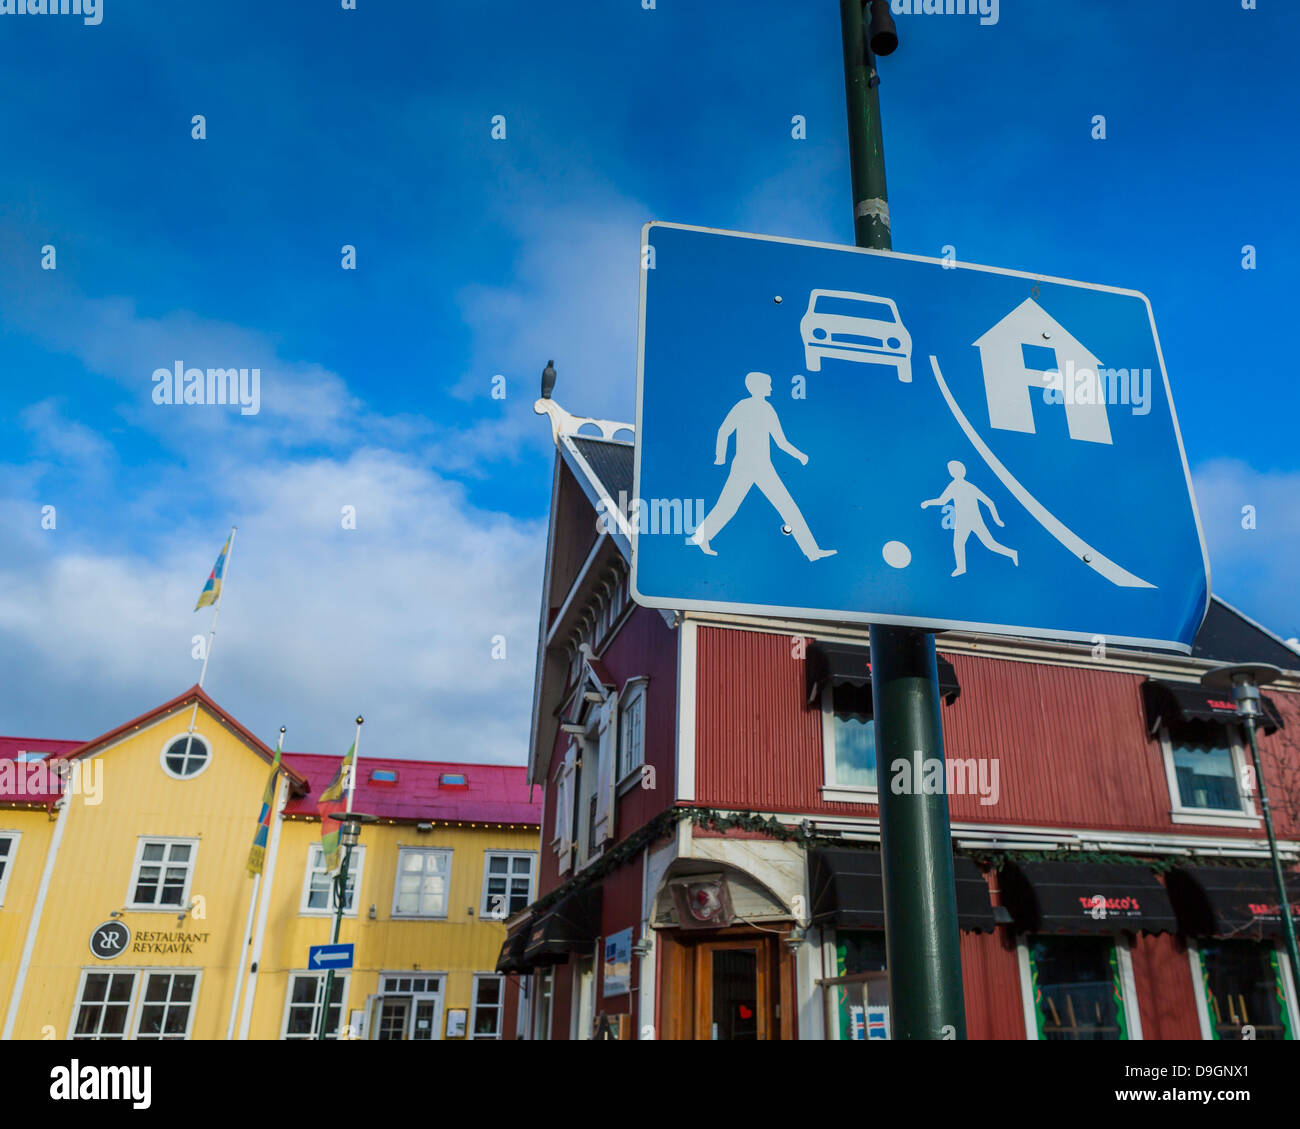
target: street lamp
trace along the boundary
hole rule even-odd
[[[331,944],[337,944],[347,897],[347,883],[352,852],[359,842],[362,825],[377,822],[377,816],[351,811],[331,813],[330,818],[339,822],[339,839],[343,854],[340,868],[333,880],[332,894],[335,911],[332,931]],[[334,967],[327,968],[320,1020],[317,1038],[322,1041],[327,1038],[328,1016],[334,981]]]
[[[1256,729],[1260,708],[1259,685],[1271,683],[1283,673],[1279,668],[1270,664],[1236,664],[1215,668],[1202,675],[1201,683],[1208,688],[1231,689],[1236,715],[1246,731],[1251,753],[1257,790],[1266,831],[1278,897],[1285,942],[1294,980],[1300,984],[1300,954],[1286,889],[1257,742]]]

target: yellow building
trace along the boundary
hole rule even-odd
[[[0,739],[0,1002],[4,1038],[310,1038],[318,1029],[326,973],[309,966],[309,946],[329,943],[333,919],[331,883],[321,867],[316,796],[337,772],[341,757],[285,753],[262,878],[255,881],[245,869],[274,752],[196,688],[87,743]],[[359,1038],[500,1037],[506,981],[494,971],[508,916],[530,903],[535,891],[540,803],[530,803],[523,768],[362,757],[358,761],[354,808],[376,816],[353,853],[348,903],[338,940],[355,945],[355,967],[337,971],[327,1024],[332,1035]],[[197,704],[194,741],[186,735]]]

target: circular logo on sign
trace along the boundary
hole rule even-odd
[[[131,931],[122,921],[110,920],[98,926],[92,933],[89,944],[92,954],[102,960],[111,960],[127,950],[131,939]]]

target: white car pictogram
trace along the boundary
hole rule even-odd
[[[896,367],[900,381],[910,382],[912,340],[902,324],[894,300],[886,297],[834,290],[812,290],[808,307],[800,323],[807,369],[812,372],[820,372],[822,359],[827,357],[858,362],[888,364]]]

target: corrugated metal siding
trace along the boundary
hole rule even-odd
[[[1186,945],[1171,934],[1148,935],[1139,933],[1132,949],[1132,961],[1144,1039],[1201,1039],[1197,1014],[1194,987]]]
[[[737,806],[769,810],[848,811],[861,809],[850,805],[822,803],[818,791],[822,775],[821,713],[803,707],[805,662],[795,647],[796,637],[703,627],[698,630],[696,765],[698,802],[711,806]]]
[[[1300,838],[1300,694],[1271,691],[1267,694],[1277,708],[1285,724],[1283,728],[1271,736],[1260,735],[1260,752],[1266,785],[1278,835],[1284,838]]]
[[[619,798],[615,826],[616,836],[620,839],[639,828],[670,805],[675,794],[675,758],[677,699],[677,633],[669,627],[657,610],[636,607],[600,658],[622,690],[629,677],[649,676],[645,699],[644,736],[646,763],[655,769],[654,788],[635,787]]]
[[[1260,837],[1251,831],[1173,824],[1160,743],[1147,737],[1140,688],[1144,678],[1136,674],[947,653],[961,682],[961,696],[941,711],[946,757],[997,763],[998,801],[982,805],[978,794],[951,797],[952,819],[967,822],[1098,828],[1120,831],[1170,831]],[[875,806],[822,801],[823,772],[820,712],[804,706],[805,664],[790,636],[701,626],[698,635],[696,762],[698,801],[706,805],[831,815],[876,814]],[[1262,746],[1273,796],[1283,792],[1275,762],[1285,744],[1300,739],[1300,695],[1274,694],[1288,725]],[[1285,823],[1291,833],[1300,832],[1300,787]],[[1300,749],[1288,747],[1291,759],[1300,767]]]
[[[968,1039],[1024,1040],[1025,1036],[1023,1009],[1015,944],[1010,932],[1003,927],[992,933],[962,932],[960,946]]]

